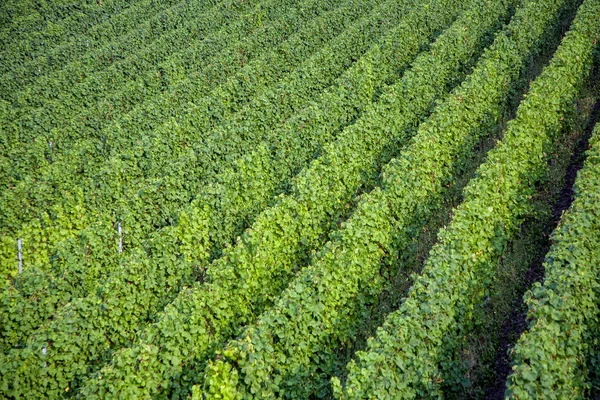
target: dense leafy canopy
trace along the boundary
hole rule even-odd
[[[587,0],[581,7],[571,29],[565,37],[550,64],[531,85],[528,95],[519,107],[516,118],[510,122],[502,140],[490,153],[487,160],[478,170],[478,176],[465,187],[465,199],[454,213],[452,224],[439,233],[439,242],[432,250],[423,272],[412,286],[408,297],[399,310],[389,315],[366,351],[357,353],[357,361],[350,363],[348,380],[343,391],[338,380],[334,385],[339,398],[408,398],[441,396],[441,384],[444,376],[452,376],[452,368],[460,368],[449,355],[473,324],[474,309],[481,306],[498,264],[498,258],[526,213],[530,211],[530,199],[536,182],[548,167],[546,156],[563,126],[565,114],[573,107],[573,103],[590,70],[592,55],[600,27],[596,22],[600,14],[600,3]],[[546,14],[539,5],[543,2],[535,2],[530,12]],[[561,2],[547,1],[545,5],[553,8],[562,6]],[[529,24],[530,29],[538,24]]]
[[[557,138],[570,136],[568,122],[598,60],[600,4],[593,0],[134,0],[5,0],[0,8],[0,398],[381,398],[449,397],[471,384],[462,355],[484,317],[506,250],[519,235],[522,221],[538,212],[530,198],[542,190]],[[576,199],[554,234],[555,243],[545,259],[546,279],[526,294],[531,324],[511,352],[513,368],[506,385],[509,398],[585,398],[600,377],[598,291],[598,137],[598,127],[576,186]],[[365,339],[384,321],[375,338]]]

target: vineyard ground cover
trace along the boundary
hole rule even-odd
[[[573,149],[580,155],[582,143],[574,143],[581,137],[586,135],[583,127],[591,113],[592,117],[596,114],[592,109],[596,89],[587,88],[586,92],[578,101],[579,112],[574,115],[570,134],[561,138],[557,150],[549,161],[551,168],[546,179],[540,182],[534,201],[534,212],[523,224],[516,238],[508,244],[508,248],[501,261],[503,267],[499,271],[493,294],[490,294],[488,314],[480,316],[482,323],[475,332],[469,336],[468,343],[462,350],[464,355],[463,364],[467,366],[464,375],[468,377],[470,382],[463,392],[450,392],[449,398],[467,398],[502,399],[504,395],[506,377],[510,369],[508,357],[509,343],[514,343],[519,335],[518,329],[524,329],[526,325],[521,304],[523,293],[532,282],[541,277],[540,272],[541,265],[549,245],[549,237],[562,212],[568,206],[563,204],[570,199],[563,193],[574,184],[574,158],[569,159]],[[551,59],[558,43],[568,29],[575,15],[574,11],[561,20],[561,33],[531,65],[522,80],[529,83],[538,75]],[[514,96],[512,111],[523,100],[522,93]],[[507,120],[514,118],[514,112],[503,118],[500,129],[505,130]],[[595,82],[597,74],[592,74],[591,82]],[[565,169],[567,176],[564,180]]]
[[[105,214],[121,205],[125,209],[120,213],[127,215],[127,203],[139,203],[144,195],[146,201],[159,201],[159,205],[144,205],[147,220],[159,225],[157,214],[169,218],[182,202],[188,202],[193,195],[191,190],[182,191],[186,186],[180,177],[170,177],[169,173],[179,175],[173,151],[178,148],[189,158],[189,144],[196,140],[202,141],[205,134],[204,130],[219,122],[218,118],[234,113],[252,99],[268,89],[273,88],[279,79],[288,77],[305,58],[319,52],[321,46],[326,47],[353,22],[356,15],[369,8],[370,1],[349,3],[346,8],[331,11],[314,20],[279,46],[265,53],[239,70],[235,66],[236,52],[225,52],[221,58],[213,59],[214,67],[202,72],[209,75],[201,82],[186,80],[186,85],[174,88],[189,92],[178,97],[176,104],[171,100],[171,93],[146,103],[118,123],[110,125],[102,134],[123,142],[123,146],[112,145],[115,153],[104,163],[104,151],[99,144],[100,138],[81,138],[77,146],[48,167],[40,181],[24,180],[14,191],[5,191],[5,237],[19,227],[18,221],[33,213],[33,222],[20,227],[22,234],[13,237],[6,249],[13,254],[15,237],[25,235],[31,238],[23,243],[30,248],[30,261],[36,260],[36,249],[46,242],[51,254],[55,243],[50,239],[52,231],[62,231],[63,235],[75,235],[79,231],[59,220],[43,222],[47,227],[37,235],[36,215],[45,212],[60,214],[56,208],[68,213],[77,206],[68,198],[81,187],[87,190],[81,199],[83,206],[77,213],[91,215],[91,219],[114,222],[114,214],[108,218]],[[192,95],[200,97],[198,106],[190,106],[179,125],[170,115],[185,106]],[[248,53],[259,51],[261,40],[273,39],[273,32],[267,31],[267,37],[248,41]],[[175,178],[180,181],[168,197],[164,198],[164,187],[157,193],[156,186],[170,185]],[[148,231],[124,223],[125,231],[141,236]],[[152,164],[155,177],[146,182],[139,182]],[[127,234],[125,248],[136,242],[134,234]],[[311,1],[302,4],[307,12],[319,6]],[[147,132],[140,138],[139,133],[153,129],[162,120],[159,132]],[[334,26],[323,32],[321,25],[330,23]],[[190,169],[195,159],[184,159]],[[8,254],[4,262],[12,262],[13,256]],[[200,96],[212,90],[211,95],[205,99]],[[179,202],[167,208],[168,201]],[[219,115],[208,114],[218,108]],[[147,156],[133,159],[133,154]],[[85,179],[77,173],[85,171]],[[127,135],[127,138],[115,138],[119,135]],[[117,201],[123,192],[123,201]],[[220,65],[228,61],[229,66]],[[233,75],[228,77],[224,70]],[[180,131],[185,127],[185,135]],[[168,142],[177,140],[177,144]]]
[[[345,346],[336,351],[336,361],[335,372],[331,375],[338,378],[342,384],[346,381],[348,371],[345,366],[351,361],[357,351],[362,351],[366,349],[368,339],[375,336],[377,330],[385,320],[386,316],[399,308],[406,297],[416,275],[420,274],[432,247],[437,243],[439,230],[451,223],[454,209],[463,201],[463,189],[474,176],[477,168],[483,163],[487,154],[501,138],[503,127],[512,117],[513,113],[516,109],[516,104],[511,104],[507,109],[507,113],[501,117],[496,128],[476,145],[470,159],[465,164],[464,168],[455,172],[456,181],[446,189],[447,193],[438,211],[428,219],[416,233],[417,239],[403,250],[401,261],[397,262],[402,268],[395,267],[389,281],[366,314],[361,316],[361,320],[357,324],[358,328],[355,337]],[[524,87],[517,93],[524,94]],[[464,398],[473,398],[472,395]]]
[[[403,245],[410,243],[413,230],[417,230],[423,220],[434,214],[446,186],[453,181],[454,169],[462,166],[476,140],[485,135],[496,117],[510,101],[504,98],[518,81],[521,69],[525,69],[529,58],[547,38],[543,34],[553,35],[554,12],[559,12],[561,3],[551,4],[549,17],[540,13],[535,2],[525,2],[509,26],[501,32],[467,80],[441,104],[431,118],[421,126],[407,149],[386,168],[382,188],[364,197],[357,211],[334,238],[314,259],[313,263],[299,274],[275,305],[226,347],[219,360],[208,368],[205,394],[215,396],[237,393],[241,398],[250,398],[252,393],[267,397],[287,396],[301,398],[314,394],[328,373],[332,349],[342,346],[353,336],[354,320],[360,316],[372,296],[377,296],[388,275],[379,272],[398,251],[402,255]],[[527,27],[538,23],[535,35],[525,40]],[[497,75],[489,72],[490,65],[509,70]],[[478,97],[481,92],[494,93],[494,97],[485,100]],[[512,50],[513,43],[527,43],[531,45]],[[432,175],[440,164],[444,164],[443,173]],[[505,32],[515,32],[513,38]]]
[[[490,292],[485,314],[478,316],[480,323],[467,337],[461,351],[462,362],[465,367],[464,375],[470,377],[470,385],[460,390],[450,388],[444,392],[448,398],[503,399],[505,394],[506,379],[510,371],[508,356],[511,347],[526,327],[525,312],[522,301],[524,292],[535,282],[543,278],[542,263],[550,245],[550,236],[558,221],[556,215],[560,216],[562,192],[569,184],[567,177],[572,165],[571,152],[579,147],[577,141],[583,134],[583,129],[576,129],[561,138],[555,151],[549,158],[551,165],[548,175],[542,179],[532,200],[533,214],[526,218],[515,238],[508,243],[506,252],[501,256],[501,265],[495,278],[494,287]]]
[[[555,142],[573,111],[575,101],[590,72],[599,32],[596,23],[600,10],[599,3],[584,0],[572,25],[549,64],[532,84],[527,95],[520,105],[515,119],[510,122],[501,142],[489,153],[487,161],[479,168],[477,175],[465,189],[465,201],[455,210],[452,225],[439,233],[440,241],[432,251],[422,274],[411,288],[410,293],[400,309],[389,316],[375,339],[369,341],[369,351],[358,353],[360,361],[349,364],[350,373],[344,390],[337,391],[339,398],[364,398],[377,394],[383,397],[441,396],[450,384],[461,387],[464,368],[459,355],[472,329],[482,321],[478,317],[486,313],[487,300],[499,262],[498,256],[505,250],[507,241],[513,238],[525,216],[532,212],[530,200],[540,180],[547,175],[548,153],[553,152]],[[523,374],[521,382],[531,381],[531,375]],[[550,395],[552,389],[546,388],[545,396]]]
[[[80,187],[65,196],[55,205],[68,204],[67,214],[55,213],[57,225],[46,230],[43,225],[51,221],[40,218],[41,226],[31,236],[50,257],[42,261],[44,267],[27,276],[30,286],[19,286],[26,280],[5,280],[13,292],[20,291],[14,298],[0,285],[0,325],[0,397],[49,397],[108,398],[124,397],[171,398],[212,398],[217,392],[225,398],[283,397],[306,398],[310,396],[332,398],[332,390],[341,398],[352,397],[357,380],[356,356],[360,352],[360,368],[377,357],[372,351],[375,334],[380,339],[383,328],[387,330],[398,312],[411,298],[414,285],[423,287],[423,272],[434,253],[447,244],[444,239],[453,228],[455,214],[465,215],[464,207],[471,206],[482,197],[472,190],[490,170],[479,175],[480,165],[488,166],[487,158],[494,159],[504,146],[502,135],[522,104],[532,104],[530,96],[522,94],[553,57],[559,42],[553,35],[541,57],[531,57],[525,63],[526,74],[512,83],[500,115],[485,116],[495,120],[483,139],[469,144],[474,149],[456,166],[450,162],[451,181],[444,182],[438,207],[409,231],[413,239],[397,254],[387,238],[389,222],[375,221],[380,211],[363,205],[375,198],[382,199],[383,208],[390,207],[377,186],[384,185],[393,167],[386,167],[383,176],[371,176],[373,171],[363,172],[370,177],[354,192],[352,200],[341,196],[338,204],[326,213],[330,219],[316,223],[301,213],[317,214],[311,199],[290,197],[299,182],[310,185],[303,171],[291,179],[305,163],[318,164],[332,147],[314,143],[296,151],[277,147],[287,143],[296,145],[306,126],[321,117],[321,108],[313,98],[265,136],[273,140],[247,152],[237,143],[233,144],[230,164],[203,181],[197,180],[194,172],[184,175],[195,179],[189,184],[173,183],[171,192],[183,187],[191,193],[200,193],[203,197],[192,202],[170,198],[162,223],[150,223],[125,239],[125,252],[121,253],[121,216],[97,213],[89,205]],[[480,213],[496,224],[495,239],[489,239],[478,226],[477,216],[470,220],[483,241],[497,240],[489,246],[467,254],[484,278],[476,274],[469,279],[456,278],[456,287],[481,301],[458,303],[458,307],[450,307],[442,300],[430,300],[437,317],[426,323],[432,330],[423,343],[438,340],[441,346],[427,348],[426,365],[410,362],[405,379],[374,389],[382,396],[388,395],[387,388],[411,382],[411,368],[417,365],[421,380],[414,384],[417,390],[410,389],[395,396],[442,396],[449,399],[503,399],[506,395],[506,377],[512,372],[508,354],[526,328],[526,307],[522,294],[545,275],[542,263],[551,245],[551,233],[573,200],[572,187],[592,130],[600,112],[600,65],[596,60],[587,90],[575,101],[565,100],[562,122],[550,123],[568,133],[553,144],[548,154],[536,150],[549,144],[529,135],[537,143],[531,159],[506,153],[507,167],[515,159],[538,168],[534,179],[526,175],[527,188],[523,189],[508,167],[507,177],[517,183],[505,185],[502,190],[520,195],[514,206],[521,214],[493,218],[484,210]],[[348,279],[344,288],[349,294],[359,286],[358,300],[351,299],[353,309],[347,312],[342,305],[329,314],[319,306],[331,308],[328,303],[310,302],[328,291],[326,285],[318,286],[320,292],[305,302],[288,301],[290,297],[307,295],[303,281],[342,277],[341,269],[330,274],[312,274],[308,268],[328,250],[317,251],[325,241],[338,239],[343,229],[358,231],[362,225],[347,223],[353,219],[375,224],[368,237],[385,237],[370,241],[369,252],[386,254],[373,270],[373,283],[366,278]],[[125,167],[144,159],[136,152],[141,149],[165,150],[159,163],[165,163],[171,154],[177,158],[173,164],[191,166],[184,153],[176,151],[179,145],[187,146],[186,141],[156,131],[149,142],[134,151],[130,159],[118,160],[118,156],[101,165],[101,173],[110,174],[113,167]],[[295,314],[299,308],[272,311],[272,305],[307,303],[324,333],[334,339],[312,339],[313,330],[301,338],[307,319]],[[304,348],[289,346],[283,328],[271,336],[272,315],[277,324],[284,320],[292,327],[290,337],[297,336],[311,346],[317,341],[319,348],[314,359],[302,365]],[[137,190],[152,191],[154,179],[163,176],[155,171],[139,169],[119,196],[127,199]],[[363,116],[370,116],[358,106],[351,112],[316,139],[328,142],[324,134],[337,136],[337,130],[364,129]],[[590,398],[600,398],[600,337],[587,360],[591,385]],[[155,202],[162,194],[152,193],[120,208],[130,217],[136,214],[147,216],[141,203],[147,200],[152,208],[160,209],[161,204]],[[82,216],[64,237],[53,236],[60,219]],[[19,19],[32,25],[48,6],[31,0],[31,21],[25,12]],[[375,94],[364,104],[376,105],[393,86],[386,79],[384,84],[372,90]],[[97,13],[105,23],[121,11],[132,11],[137,3],[121,9],[118,1],[104,0],[115,6],[116,14]],[[385,377],[396,376],[394,368],[407,366],[402,359],[389,367],[383,358],[379,363]],[[415,354],[427,346],[410,340],[387,355],[391,357],[408,347]],[[455,269],[453,277],[439,276],[429,285],[442,285],[463,274],[473,275],[472,271]],[[344,87],[343,82],[325,89],[319,99],[320,104],[337,98],[331,88]],[[55,19],[62,24],[78,17],[65,2],[66,17]],[[445,311],[467,313],[448,322],[439,304],[448,306]],[[561,18],[562,31],[569,29],[576,10]],[[418,332],[420,321],[415,317],[408,328],[395,332]],[[438,339],[438,322],[451,325],[443,339]],[[12,331],[9,353],[2,346],[3,335]],[[38,302],[39,296],[58,291],[61,296]],[[420,313],[422,301],[411,311],[428,319],[429,312]],[[229,242],[247,226],[252,226],[233,243]],[[211,196],[224,200],[216,209]],[[498,198],[499,212],[503,213],[504,198]],[[319,124],[310,126],[310,134],[317,134]],[[11,327],[18,325],[27,333],[21,335]],[[50,35],[64,36],[58,27],[55,33],[48,27]],[[401,259],[402,269],[387,259]],[[215,352],[219,355],[210,362],[204,375],[202,371]],[[347,69],[361,68],[364,58]],[[505,176],[500,168],[498,192]],[[355,256],[358,265],[369,257]],[[91,245],[99,252],[90,257]],[[262,234],[270,237],[266,241],[257,239]],[[196,144],[194,150],[201,153],[202,145]],[[554,91],[540,92],[551,98]],[[492,261],[485,258],[490,247]],[[345,321],[334,320],[338,312]],[[388,155],[376,162],[389,162]],[[58,11],[61,6],[58,2],[51,6]],[[431,180],[444,179],[432,173]],[[371,74],[372,70],[365,67],[364,74]],[[353,266],[351,256],[345,266]],[[447,289],[450,299],[455,289]],[[238,337],[224,348],[227,340]],[[345,152],[330,153],[346,157]],[[5,104],[0,99],[0,114]],[[27,320],[20,325],[19,315]],[[574,113],[571,102],[579,107]],[[192,124],[184,131],[191,134]],[[272,193],[284,193],[272,199]],[[355,218],[355,210],[364,213]],[[224,218],[216,224],[212,218]],[[240,198],[245,203],[237,209]],[[369,276],[361,270],[356,275]],[[260,368],[271,371],[264,375]],[[586,0],[587,8],[594,0]],[[483,261],[475,260],[483,253]],[[540,136],[547,136],[541,127]],[[429,187],[426,178],[422,187]],[[8,318],[11,324],[2,324]]]
[[[390,142],[398,141],[397,146],[401,147],[409,134],[404,132],[424,118],[435,99],[449,89],[442,88],[457,83],[453,77],[458,67],[464,74],[471,62],[469,55],[478,51],[485,40],[471,39],[467,47],[449,57],[451,61],[437,63],[434,50],[423,53],[414,66],[417,72],[404,76],[402,82],[385,90],[386,99],[344,131],[343,140],[334,142],[300,179],[294,195],[283,199],[274,207],[261,214],[256,223],[233,248],[224,252],[225,256],[214,263],[207,272],[207,287],[199,281],[193,289],[181,294],[172,306],[168,307],[159,319],[159,323],[149,328],[141,341],[132,348],[116,354],[112,363],[98,373],[84,390],[87,395],[105,393],[118,386],[118,392],[132,390],[143,382],[145,376],[152,376],[154,380],[164,374],[166,382],[173,379],[175,388],[184,377],[193,381],[198,374],[194,363],[186,360],[196,357],[200,363],[212,346],[228,336],[218,332],[235,323],[234,307],[219,305],[220,311],[215,306],[221,295],[240,296],[240,301],[255,303],[251,308],[264,308],[263,303],[270,300],[285,283],[293,269],[300,268],[311,249],[318,249],[318,236],[326,237],[329,229],[329,216],[337,224],[337,214],[356,189],[367,182],[361,182],[368,175],[375,174],[379,167],[396,148]],[[412,18],[421,18],[418,11],[400,26],[401,30],[389,37],[399,39],[399,45],[393,46],[394,40],[385,45],[393,50],[406,47],[411,53],[417,49],[415,38],[399,34],[410,29]],[[447,49],[444,44],[459,45],[462,32],[459,23],[447,40],[435,44],[442,54],[454,47]],[[435,10],[450,18],[457,4],[436,5]],[[406,98],[414,98],[415,109],[404,110],[402,106]],[[203,314],[216,331],[214,334],[204,330]],[[172,323],[178,324],[181,337],[171,337]],[[260,289],[254,287],[264,274],[268,277]],[[137,369],[133,359],[144,358],[144,365]],[[238,318],[252,318],[248,311],[244,309]],[[169,369],[168,363],[174,356],[180,361]],[[268,272],[274,259],[279,265],[273,272]],[[195,331],[199,333],[188,341],[184,335]],[[235,273],[244,275],[232,280],[228,276]],[[481,36],[486,37],[486,30],[482,28]],[[155,352],[157,348],[163,348],[159,355]],[[145,343],[146,338],[153,338],[150,343]],[[378,57],[368,63],[377,63]],[[212,313],[223,314],[215,318]],[[271,278],[272,273],[281,276]],[[392,132],[383,134],[389,128]],[[330,193],[335,186],[335,194]],[[233,299],[232,304],[240,304]],[[343,160],[353,161],[345,164]]]
[[[37,327],[44,318],[53,314],[57,307],[74,297],[84,297],[94,287],[105,284],[104,279],[113,273],[117,276],[109,281],[114,285],[124,276],[115,269],[122,270],[124,265],[135,262],[140,263],[140,253],[131,248],[115,259],[106,256],[106,251],[100,251],[97,257],[86,257],[89,271],[80,267],[80,257],[63,257],[64,249],[53,261],[57,270],[53,270],[50,282],[51,289],[46,288],[48,284],[42,278],[47,272],[43,270],[27,269],[24,277],[19,276],[15,284],[15,290],[6,290],[2,296],[2,303],[6,311],[3,315],[3,339],[15,345],[15,340],[23,340],[33,328]],[[194,215],[206,211],[201,207],[196,211],[193,206],[180,212],[178,219],[180,226],[164,228],[153,233],[148,243],[138,244],[138,250],[149,252],[142,258],[148,262],[154,262],[169,253],[163,247],[167,246],[174,253],[169,255],[174,259],[184,256],[187,267],[185,274],[181,270],[164,267],[164,271],[172,279],[188,279],[187,275],[192,265],[187,259],[187,252],[177,249],[178,239],[188,243],[191,237],[199,237],[198,242],[204,239],[204,232],[181,221],[189,219],[186,215]],[[181,230],[186,231],[184,241],[178,233],[173,239],[173,231],[179,232]],[[203,243],[198,243],[199,249],[195,254],[202,253]],[[348,15],[348,10],[344,8],[335,12],[336,16],[345,10]],[[199,263],[206,258],[203,254],[195,262]],[[102,232],[112,227],[108,222]],[[92,229],[97,230],[99,224],[93,224]],[[95,231],[87,233],[96,238]],[[316,20],[315,28],[321,26]],[[89,248],[84,248],[87,253],[91,252]],[[366,2],[362,5],[367,7],[370,3]],[[129,253],[133,253],[132,257],[127,257]],[[15,319],[10,316],[22,316]],[[101,265],[90,265],[95,262]],[[256,178],[259,185],[261,179]],[[104,250],[99,242],[100,250]],[[65,274],[70,279],[64,279]],[[125,241],[126,247],[130,243]]]
[[[268,79],[261,75],[260,69],[249,75],[241,73],[229,81],[221,82],[225,70],[229,74],[234,72],[234,66],[238,64],[246,71],[251,67],[268,69],[268,67],[249,59],[257,50],[254,41],[241,41],[239,50],[242,54],[229,51],[199,74],[176,85],[166,95],[151,99],[115,123],[111,124],[102,132],[96,132],[95,126],[85,126],[85,136],[79,132],[75,123],[68,131],[79,144],[73,149],[66,140],[64,154],[60,157],[61,140],[57,141],[58,150],[52,153],[53,162],[44,169],[39,182],[44,182],[41,186],[64,184],[64,191],[58,190],[52,197],[59,198],[72,187],[77,185],[77,181],[61,182],[61,176],[76,174],[82,180],[95,180],[90,185],[98,185],[96,181],[102,179],[103,172],[99,170],[107,158],[116,159],[123,153],[139,152],[144,153],[152,152],[149,142],[156,141],[158,145],[167,145],[171,137],[181,139],[176,135],[177,123],[173,121],[169,127],[171,132],[161,131],[159,137],[150,134],[144,138],[140,138],[139,131],[151,131],[178,114],[183,126],[189,127],[188,119],[195,121],[209,118],[198,114],[202,111],[209,115],[212,108],[211,123],[218,123],[218,118],[225,118],[227,112],[231,113],[248,101],[243,95],[250,96],[252,87],[260,88],[284,74],[299,61],[294,59],[285,65],[286,69],[278,68],[269,71],[275,76]],[[315,21],[333,25],[327,31],[312,35],[306,46],[296,42],[309,32],[303,30],[294,35],[289,32],[296,24],[288,22],[289,27],[283,26],[278,28],[280,36],[290,35],[290,45],[294,44],[303,48],[303,57],[308,58],[311,54],[310,49],[318,45],[315,41],[325,45],[328,39],[337,32],[348,23],[348,18],[334,14]],[[19,202],[17,198],[28,197],[36,204],[44,205],[43,192],[36,195],[29,193],[42,190],[32,182],[25,188],[17,187],[5,200],[8,204],[19,203],[28,209],[32,208],[27,201]],[[284,57],[289,50],[285,41],[272,52],[265,53],[261,59],[263,63],[270,60],[280,67],[283,62],[277,57]],[[48,158],[48,140],[55,140],[49,136],[46,141],[34,145],[41,160]],[[210,109],[204,110],[205,103],[202,98],[207,95],[216,97],[209,102]],[[194,137],[181,147],[187,147],[193,140],[201,140],[202,136],[194,132]],[[208,129],[210,126],[200,124],[196,130]],[[311,21],[308,25],[312,30],[317,29]],[[171,161],[177,156],[164,155]],[[349,15],[354,15],[357,10],[347,11]],[[159,151],[152,157],[162,157]],[[7,220],[11,227],[17,223]],[[195,81],[200,89],[192,87]],[[310,5],[302,4],[307,8],[315,8]],[[127,134],[127,139],[118,136]],[[135,166],[138,174],[141,167]],[[225,65],[221,65],[225,61],[230,61]],[[186,105],[188,113],[184,113]],[[195,107],[202,109],[193,111]]]
[[[71,115],[72,107],[59,101],[53,102],[61,106],[56,113],[43,107],[43,115],[27,116],[45,128],[46,134],[38,133],[31,144],[32,136],[22,133],[30,130],[22,127],[14,133],[21,138],[10,141],[11,154],[4,184],[11,187],[16,179],[20,184],[10,190],[4,191],[3,202],[6,212],[3,222],[6,235],[18,228],[20,221],[25,221],[28,213],[34,220],[39,213],[53,208],[45,202],[59,203],[79,183],[75,177],[68,179],[64,177],[86,171],[88,180],[98,170],[93,168],[107,157],[103,142],[118,132],[139,138],[162,122],[183,110],[189,101],[196,101],[210,89],[236,70],[235,65],[247,63],[255,60],[262,50],[266,56],[270,47],[280,45],[272,37],[296,37],[295,28],[302,26],[302,18],[309,19],[312,14],[323,14],[341,2],[332,2],[312,4],[305,2],[296,5],[294,1],[265,1],[243,16],[237,15],[235,23],[207,36],[202,42],[189,47],[180,57],[174,56],[131,81],[119,90],[113,91],[114,87],[110,87],[111,95],[98,104],[87,106],[76,116]],[[334,33],[341,25],[339,13],[337,18],[326,18],[321,21],[333,25],[328,31]],[[241,105],[242,100],[232,95],[220,100],[225,103],[230,100]],[[317,46],[310,41],[325,35],[313,35],[307,41],[306,47]],[[93,80],[84,85],[91,92],[96,86]],[[43,192],[49,186],[55,186],[54,193],[50,194]],[[262,14],[261,27],[257,26],[256,16]],[[237,86],[248,85],[241,76]],[[20,210],[16,215],[8,210],[15,207]],[[49,129],[55,125],[62,127],[59,131]],[[52,200],[45,201],[44,196],[51,196]],[[44,114],[50,119],[46,124]],[[86,197],[92,196],[88,190]],[[86,121],[82,127],[81,120]],[[159,71],[165,75],[160,77]]]
[[[498,377],[505,378],[505,382],[498,382],[498,391],[504,388],[504,398],[517,399],[532,399],[552,393],[556,398],[597,399],[598,377],[598,318],[598,269],[600,228],[595,217],[599,211],[598,185],[600,173],[598,166],[600,127],[598,116],[600,109],[600,86],[597,80],[593,80],[587,90],[588,102],[579,103],[592,109],[590,119],[580,118],[575,131],[581,137],[572,155],[565,182],[551,217],[553,230],[545,253],[534,267],[537,273],[526,293],[517,299],[518,313],[513,339],[507,346],[511,368]],[[592,79],[598,79],[598,64],[594,74]]]
[[[202,59],[214,56],[221,48],[217,39],[230,31],[229,26],[236,26],[237,20],[253,21],[256,10],[251,2],[245,2],[237,7],[231,7],[226,1],[218,1],[214,6],[208,7],[202,2],[193,7],[185,3],[178,3],[169,9],[150,16],[129,34],[111,41],[100,49],[87,53],[82,57],[74,57],[62,68],[42,78],[35,84],[16,92],[9,111],[12,115],[4,117],[6,133],[3,142],[5,149],[4,155],[12,162],[8,171],[13,178],[7,182],[5,177],[1,184],[5,187],[30,175],[38,176],[40,167],[51,158],[58,158],[62,149],[70,149],[72,145],[68,138],[81,139],[102,130],[103,126],[130,110],[140,101],[165,90],[174,83],[203,67]],[[36,138],[46,138],[42,141],[43,149],[33,149],[31,145],[27,146],[32,140],[31,132],[35,132]],[[198,54],[196,50],[204,45],[203,41],[216,43],[208,47],[214,53]],[[40,153],[46,157],[27,157],[29,153]],[[39,139],[34,144],[40,146]]]
[[[20,369],[26,381],[21,381],[23,385],[13,386],[10,390],[22,390],[26,386],[43,393],[48,390],[52,393],[57,390],[55,380],[62,386],[71,379],[80,380],[74,376],[81,376],[83,371],[89,367],[96,368],[102,365],[112,348],[122,346],[131,340],[138,325],[142,325],[159,308],[174,294],[180,289],[179,280],[186,280],[185,275],[177,275],[178,271],[169,268],[173,263],[186,260],[177,260],[174,253],[164,252],[164,248],[156,248],[159,257],[151,262],[156,269],[154,273],[144,273],[140,270],[149,268],[150,262],[149,258],[140,259],[139,252],[131,255],[131,262],[127,269],[110,281],[113,286],[100,290],[99,294],[70,304],[66,310],[61,311],[59,321],[45,327],[31,337],[33,344],[49,334],[55,347],[41,357],[55,357],[63,374],[43,380],[35,378],[31,371],[39,367],[44,368],[37,360],[41,355],[36,352],[32,353],[28,350],[14,352],[19,357],[23,356],[31,360],[25,362],[28,366]],[[335,73],[346,64],[342,63],[343,59],[365,47],[369,47],[372,42],[388,29],[381,21],[396,20],[401,17],[401,8],[395,9],[392,17],[388,2],[379,6],[369,15],[363,18],[349,36],[351,43],[358,42],[360,47],[349,46],[347,41],[337,43],[344,51],[336,54],[330,66]],[[85,331],[90,334],[79,338],[90,341],[89,345],[77,344],[81,347],[72,346],[68,329],[75,329],[79,332]],[[98,303],[110,302],[109,310],[100,306],[103,318],[99,318],[95,311]],[[63,364],[64,351],[70,353],[76,362]],[[132,311],[131,305],[141,301],[151,304]],[[187,275],[194,266],[188,262],[185,266]],[[155,279],[165,279],[164,285],[156,283]],[[313,78],[322,84],[323,77],[314,76]],[[113,318],[113,312],[122,316],[119,320]],[[132,283],[127,276],[134,276],[138,278]],[[61,328],[51,328],[57,324],[63,324]],[[333,56],[327,52],[320,57]],[[294,81],[293,87],[301,83]],[[150,286],[156,293],[149,292]],[[422,40],[419,36],[412,40]],[[170,264],[162,264],[162,259]],[[110,334],[108,330],[115,330]]]
[[[369,338],[375,336],[377,330],[385,320],[386,316],[398,309],[406,297],[415,275],[421,272],[431,249],[436,243],[439,229],[450,224],[452,219],[452,212],[463,200],[462,188],[472,179],[477,168],[485,159],[487,152],[492,149],[501,137],[501,129],[497,128],[492,132],[477,145],[471,155],[471,159],[466,162],[463,169],[457,171],[455,175],[456,181],[449,187],[442,203],[436,214],[431,216],[415,234],[417,239],[404,249],[400,261],[402,268],[394,268],[389,277],[389,281],[373,304],[357,323],[358,328],[355,337],[351,338],[350,342],[336,351],[335,367],[332,374],[344,384],[348,372],[346,368],[347,363],[351,361],[357,351],[365,350]],[[507,117],[503,116],[499,122],[499,126],[508,121]]]
[[[491,306],[495,308],[494,317],[484,323],[490,326],[485,329],[486,335],[484,342],[491,341],[485,350],[491,353],[487,363],[479,373],[482,377],[481,382],[477,385],[480,393],[484,393],[483,398],[493,400],[504,400],[507,378],[511,372],[509,354],[510,350],[527,327],[527,308],[523,301],[523,294],[536,282],[543,281],[544,273],[543,262],[552,243],[551,236],[562,215],[570,206],[573,200],[573,187],[577,173],[583,165],[589,139],[600,112],[600,100],[594,104],[594,99],[600,99],[600,72],[597,65],[590,80],[592,84],[585,89],[585,93],[578,101],[578,111],[572,124],[570,133],[561,141],[547,181],[535,197],[534,203],[535,215],[527,220],[521,231],[521,235],[510,244],[508,254],[504,256],[503,264],[508,271],[499,270],[498,289],[494,290],[497,295]]]

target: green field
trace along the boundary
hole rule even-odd
[[[599,399],[600,389],[600,0],[115,0],[73,1],[5,0],[0,8],[0,398],[13,399],[418,399]]]

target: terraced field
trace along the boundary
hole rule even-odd
[[[600,0],[136,0],[60,1],[7,0],[0,5],[0,210],[0,398],[243,399],[405,399],[424,398],[489,399],[600,399],[600,120]]]

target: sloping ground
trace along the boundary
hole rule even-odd
[[[348,398],[483,397],[502,392],[508,364],[494,367],[494,350],[508,341],[496,334],[525,286],[520,275],[545,252],[552,204],[573,148],[569,128],[585,114],[576,102],[589,86],[589,71],[597,59],[600,12],[598,1],[554,0],[270,0],[45,2],[8,0],[0,6],[2,54],[0,88],[0,233],[0,350],[0,392],[4,398]],[[545,264],[545,280],[528,291],[530,325],[511,352],[512,366],[505,395],[517,398],[587,397],[597,392],[597,336],[597,217],[596,128],[584,166],[577,178],[574,203],[561,219]]]

